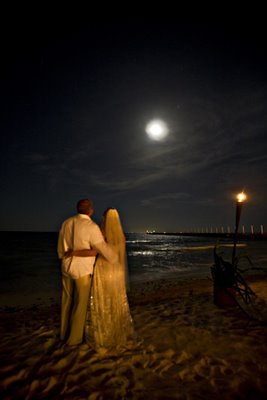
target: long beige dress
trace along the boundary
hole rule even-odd
[[[87,325],[86,334],[88,344],[92,345],[97,351],[102,349],[113,350],[118,350],[126,347],[128,341],[133,340],[134,331],[132,318],[130,312],[127,296],[127,284],[128,280],[125,245],[125,237],[117,244],[112,243],[113,248],[118,252],[119,260],[116,264],[111,264],[99,255],[96,262],[91,292],[89,302]]]

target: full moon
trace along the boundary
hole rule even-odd
[[[163,140],[168,134],[169,132],[168,128],[165,122],[161,120],[153,120],[149,122],[146,127],[146,132],[150,138],[150,139],[154,140],[159,141]]]

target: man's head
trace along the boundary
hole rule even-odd
[[[85,214],[91,216],[93,213],[93,204],[92,200],[88,199],[82,199],[78,201],[77,206],[77,210],[79,214]]]

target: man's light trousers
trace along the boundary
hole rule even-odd
[[[83,342],[88,303],[91,281],[91,275],[86,275],[76,280],[62,274],[62,288],[61,311],[61,327],[60,336],[61,340],[67,340],[67,345],[76,345]]]

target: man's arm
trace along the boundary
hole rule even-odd
[[[72,256],[81,257],[94,257],[98,254],[96,250],[92,249],[87,249],[75,250],[69,249],[71,250],[66,251],[64,255],[65,258],[68,258]]]
[[[63,224],[59,232],[57,246],[57,250],[58,256],[61,260],[64,256],[65,251],[64,246],[64,236],[63,231],[64,229]]]
[[[114,264],[119,261],[119,257],[117,253],[110,244],[106,243],[103,235],[98,225],[94,224],[91,238],[93,239],[90,244],[93,249],[94,249],[104,257],[109,263]]]
[[[98,243],[93,245],[93,248],[99,253],[109,262],[112,264],[114,264],[119,261],[119,257],[117,253],[112,247],[112,246],[108,244],[104,241]]]

